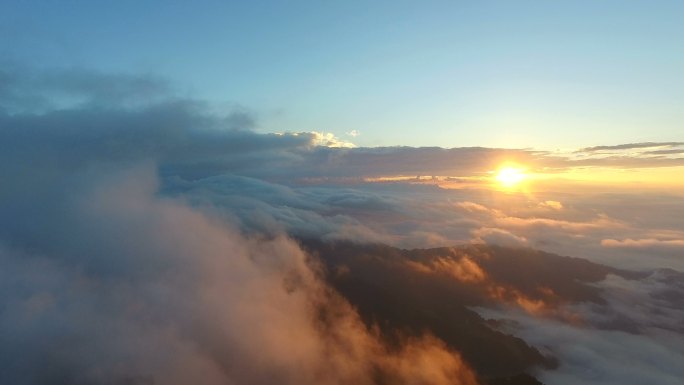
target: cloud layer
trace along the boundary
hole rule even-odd
[[[109,172],[108,177],[80,180],[86,187],[72,192],[63,217],[39,217],[41,225],[22,229],[27,246],[21,248],[9,241],[0,251],[3,310],[0,355],[3,359],[2,381],[15,384],[97,383],[108,384],[141,383],[186,384],[200,379],[207,384],[243,383],[260,384],[280,383],[313,384],[374,383],[379,376],[393,383],[475,384],[475,377],[455,353],[430,336],[406,340],[400,347],[390,349],[361,323],[353,309],[320,280],[315,266],[296,244],[282,236],[270,239],[245,237],[225,223],[213,221],[176,200],[155,197],[155,171],[150,165]],[[58,204],[46,196],[43,205]],[[40,243],[28,242],[43,237],[50,239]]]
[[[522,260],[536,255],[525,246],[584,257],[614,266],[648,269],[659,267],[682,268],[684,198],[674,192],[498,192],[477,181],[506,159],[553,172],[575,167],[644,167],[684,165],[677,152],[646,155],[648,151],[676,151],[682,143],[648,143],[588,148],[576,157],[523,149],[461,148],[357,148],[325,132],[259,134],[251,129],[259,125],[254,117],[240,109],[217,115],[207,103],[175,97],[166,81],[147,76],[111,75],[79,70],[34,71],[3,68],[0,77],[0,274],[0,381],[15,384],[184,384],[199,380],[207,384],[328,384],[365,383],[475,384],[477,376],[452,345],[430,333],[408,333],[391,342],[330,285],[327,267],[292,240],[345,241],[420,248],[469,243],[509,246]],[[527,280],[506,281],[486,259],[439,256],[400,262],[390,268],[422,282],[440,281],[449,287],[458,285],[489,305],[511,304],[528,311],[518,319],[522,327],[513,331],[538,346],[560,346],[571,338],[584,341],[582,351],[560,348],[553,352],[567,362],[546,378],[567,382],[571,378],[608,383],[622,378],[614,360],[587,361],[612,351],[624,361],[643,357],[619,351],[618,338],[650,348],[663,362],[644,365],[632,378],[656,381],[650,370],[676,376],[672,359],[682,353],[663,336],[682,336],[676,322],[682,276],[667,269],[640,281],[613,277],[599,284],[609,306],[596,306],[552,292],[525,287]],[[591,321],[589,331],[569,322],[572,311]],[[450,177],[449,182],[464,188],[443,189],[432,176]],[[629,305],[646,302],[647,310],[629,313]],[[595,376],[576,377],[585,368],[601,372]],[[562,311],[546,305],[574,303]],[[515,366],[516,371],[542,359],[538,358]],[[538,326],[541,332],[530,336],[528,325]],[[602,152],[640,150],[636,155]],[[660,310],[660,317],[643,318]]]
[[[2,177],[0,217],[1,307],[0,382],[18,384],[184,384],[200,381],[207,384],[318,384],[375,383],[476,384],[475,375],[450,348],[429,335],[411,337],[392,347],[364,325],[353,308],[321,280],[318,264],[287,237],[285,231],[256,232],[218,215],[207,215],[189,205],[187,199],[160,195],[160,184],[234,171],[259,175],[278,174],[271,165],[298,162],[298,151],[308,151],[321,138],[316,134],[262,135],[225,126],[234,120],[208,115],[195,102],[175,101],[133,108],[107,101],[106,106],[89,102],[72,108],[6,113],[0,117],[0,173]],[[64,81],[86,81],[67,77]]]
[[[652,273],[643,280],[631,280],[612,275],[598,285],[602,290],[602,295],[606,303],[582,304],[573,306],[568,310],[581,316],[585,322],[578,325],[547,318],[534,317],[518,311],[481,309],[480,313],[487,317],[510,320],[499,325],[559,358],[560,364],[556,370],[538,372],[539,379],[551,384],[642,384],[646,383],[678,385],[684,375],[684,371],[679,363],[684,359],[684,340],[681,323],[684,289],[682,273],[662,269]]]

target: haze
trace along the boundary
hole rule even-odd
[[[226,384],[481,384],[680,384],[684,374],[684,171],[684,49],[684,3],[676,1],[609,1],[537,2],[531,1],[371,2],[157,2],[4,1],[0,6],[0,384],[147,385]]]

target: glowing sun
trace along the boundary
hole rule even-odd
[[[502,167],[497,173],[495,177],[497,181],[501,184],[506,187],[512,187],[516,185],[525,180],[526,176],[523,169],[511,167]]]

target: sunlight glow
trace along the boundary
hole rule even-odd
[[[526,176],[523,169],[511,167],[502,167],[497,173],[495,178],[499,183],[505,187],[512,187],[525,180]]]

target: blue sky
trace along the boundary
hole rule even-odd
[[[684,139],[684,2],[678,1],[458,1],[436,2],[398,1],[387,2],[257,1],[248,2],[96,1],[7,1],[0,3],[0,58],[4,61],[38,68],[73,67],[102,71],[150,74],[169,78],[182,96],[207,100],[221,108],[242,107],[257,115],[259,131],[328,131],[363,146],[394,145],[425,146],[489,146],[564,149],[596,145],[648,141],[671,141]],[[361,135],[352,139],[346,133],[356,129]]]

